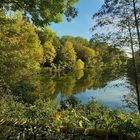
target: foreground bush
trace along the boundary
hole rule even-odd
[[[140,137],[140,126],[139,122],[140,120],[139,115],[133,114],[129,114],[117,111],[114,111],[97,104],[96,102],[92,100],[87,105],[82,105],[75,97],[71,97],[67,100],[61,103],[61,105],[57,103],[50,101],[46,102],[46,101],[42,99],[38,99],[34,104],[27,105],[14,101],[14,98],[10,97],[9,103],[6,98],[1,98],[3,106],[0,107],[1,113],[1,118],[0,122],[1,126],[0,136],[12,138],[19,138],[23,139],[28,138],[36,139],[37,137],[47,139],[47,138],[54,139],[64,139],[63,136],[68,136],[68,132],[72,135],[76,134],[85,135],[93,135],[94,137],[95,132],[101,133],[100,135],[105,137],[109,134],[118,133],[122,135],[126,135],[136,137]],[[9,110],[13,110],[12,112]],[[12,106],[11,104],[12,101]]]

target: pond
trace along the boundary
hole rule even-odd
[[[16,80],[16,78],[13,80],[12,78],[11,86],[15,95],[21,97],[24,102],[33,104],[37,99],[48,99],[48,98],[52,100],[63,101],[69,98],[73,97],[79,100],[83,104],[87,103],[90,99],[94,99],[98,103],[102,104],[107,107],[114,109],[121,109],[129,103],[128,98],[127,99],[127,101],[125,101],[126,97],[127,97],[131,97],[129,95],[132,91],[133,87],[134,88],[132,83],[126,72],[126,70],[123,66],[123,68],[102,67],[104,68],[99,68],[89,69],[71,72],[63,73],[52,73],[45,71],[44,71],[40,74],[34,75],[27,77],[26,77]],[[136,106],[135,109],[137,108]]]

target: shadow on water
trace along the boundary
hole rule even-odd
[[[127,70],[127,74],[128,82],[130,86],[129,85],[130,92],[129,94],[124,96],[123,100],[125,103],[126,107],[131,109],[134,112],[139,112],[140,114],[140,66],[139,61],[136,61],[137,77],[137,84],[136,81],[136,76],[134,70],[133,66],[132,68],[132,64],[131,60],[130,60]],[[137,90],[138,88],[138,92]]]

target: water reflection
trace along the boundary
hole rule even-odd
[[[33,104],[39,99],[45,100],[48,101],[48,99],[55,100],[63,100],[73,96],[77,97],[82,103],[86,103],[88,102],[90,98],[94,98],[99,102],[109,107],[113,108],[117,108],[121,106],[123,101],[127,107],[128,107],[135,111],[138,110],[138,100],[136,95],[134,91],[134,84],[133,77],[126,73],[127,68],[123,67],[101,67],[99,68],[89,69],[77,71],[66,73],[53,73],[47,72],[39,74],[34,74],[29,76],[20,74],[18,74],[17,70],[14,74],[14,72],[8,75],[3,75],[4,82],[8,84],[14,96],[17,97],[19,102],[23,102],[29,104]],[[135,110],[134,108],[135,105]]]
[[[78,97],[83,103],[87,103],[90,98],[94,98],[99,103],[104,105],[108,107],[110,107],[114,109],[118,108],[122,106],[122,101],[123,95],[127,95],[129,91],[129,88],[126,87],[127,83],[125,83],[126,78],[120,78],[120,79],[108,82],[108,84],[103,88],[99,88],[95,90],[94,89],[90,89],[86,90],[87,91],[75,97]]]
[[[136,86],[136,76],[136,75],[135,75],[133,67],[132,68],[129,64],[127,71],[127,74],[128,82],[130,86],[129,87],[130,91],[129,94],[124,96],[123,100],[125,104],[125,106],[131,110],[133,112],[139,112],[140,114],[140,76],[139,78],[140,74],[140,67],[139,67],[140,65],[137,66],[137,74],[138,74],[137,77],[138,75],[137,80],[138,82]],[[137,91],[136,87],[137,85],[138,87],[138,91]]]
[[[14,79],[12,76],[7,78],[5,81],[9,84],[14,94],[15,95],[20,97],[24,102],[33,104],[37,98],[48,99],[48,98],[52,99],[56,99],[58,96],[68,97],[74,95],[80,98],[83,93],[85,97],[86,98],[81,100],[85,100],[91,96],[87,94],[90,92],[94,92],[91,94],[95,94],[97,93],[102,95],[100,96],[106,96],[106,98],[110,98],[111,95],[114,99],[116,97],[112,96],[120,92],[119,87],[115,89],[115,91],[113,89],[115,87],[109,87],[112,83],[109,82],[116,81],[113,85],[118,85],[120,82],[120,78],[124,77],[125,73],[125,72],[124,68],[106,68],[101,67],[103,68],[88,69],[83,71],[83,70],[73,72],[65,73],[66,74],[57,73],[53,74],[51,73],[35,74],[31,76],[22,77]],[[112,91],[112,93],[107,95],[107,93]],[[101,94],[105,92],[106,95]],[[106,88],[106,92],[104,91]],[[11,80],[8,79],[11,78]]]

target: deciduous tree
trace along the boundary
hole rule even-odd
[[[16,72],[26,73],[27,71],[29,72],[40,69],[40,63],[42,63],[43,59],[43,50],[40,43],[39,39],[35,31],[35,29],[32,25],[21,18],[15,19],[10,19],[6,17],[1,14],[0,17],[0,27],[0,71],[1,73],[9,71],[10,73],[14,72],[18,71]]]
[[[44,57],[45,61],[44,59],[46,65],[51,65],[53,61],[56,56],[56,51],[54,47],[51,42],[48,41],[47,40],[43,46],[44,53]]]
[[[65,42],[64,47],[63,45],[60,53],[60,60],[63,66],[67,69],[73,69],[75,65],[75,63],[77,58],[76,53],[73,47],[73,44],[70,42]]]

